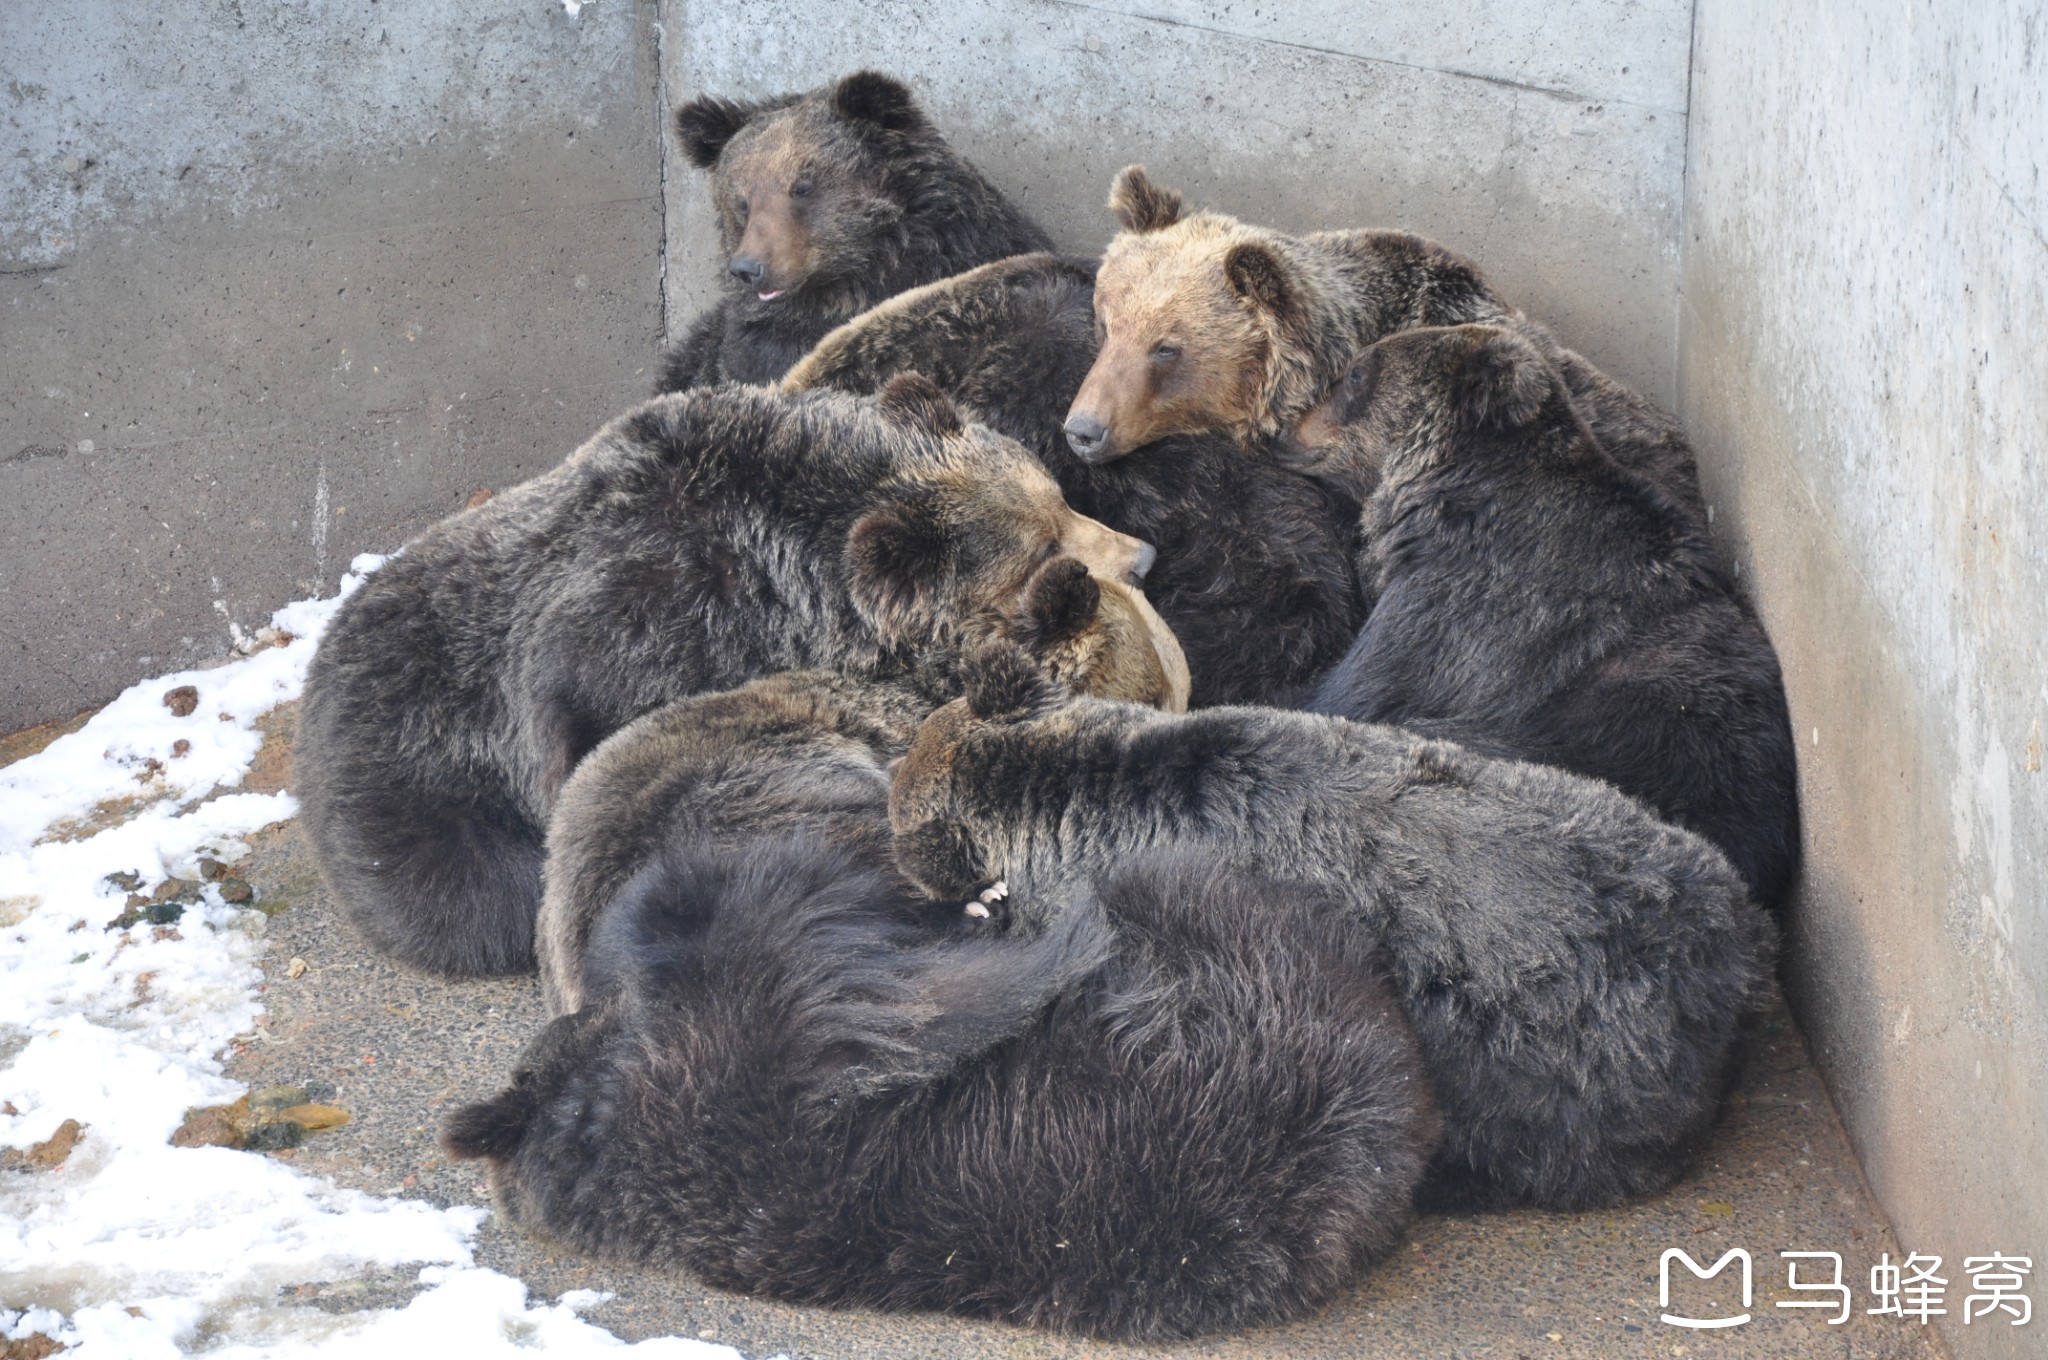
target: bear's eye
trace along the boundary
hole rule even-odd
[[[809,196],[814,190],[814,183],[809,177],[796,179],[789,188],[789,195],[793,198],[801,198]]]
[[[743,223],[747,220],[749,213],[749,204],[745,198],[736,198],[733,204],[733,213],[736,221]]]
[[[1151,353],[1152,360],[1159,363],[1170,363],[1178,359],[1181,354],[1181,349],[1177,346],[1171,344],[1163,343],[1154,347]]]

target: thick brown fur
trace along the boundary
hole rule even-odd
[[[930,895],[961,897],[1001,880],[1009,928],[1028,934],[1051,927],[1074,885],[1147,850],[1194,845],[1257,873],[1292,876],[1324,887],[1387,957],[1446,1121],[1431,1194],[1437,1204],[1586,1209],[1666,1187],[1705,1138],[1735,1072],[1738,1038],[1768,995],[1775,931],[1727,860],[1706,840],[1669,825],[1612,787],[1552,768],[1484,757],[1393,728],[1268,709],[1217,708],[1180,716],[1060,694],[1010,648],[996,647],[969,667],[966,695],[928,718],[893,778],[891,809],[899,868]]]
[[[905,368],[924,373],[978,419],[1017,439],[1037,455],[1074,508],[1152,543],[1160,555],[1145,578],[1145,592],[1181,640],[1193,676],[1193,704],[1295,701],[1342,654],[1365,616],[1366,603],[1352,569],[1358,503],[1277,466],[1265,452],[1216,433],[1170,437],[1107,464],[1089,464],[1075,457],[1059,427],[1093,358],[1093,264],[1038,254],[1002,261],[899,295],[833,332],[784,379],[785,390],[876,391]]]
[[[378,949],[430,970],[464,975],[530,968],[544,826],[555,796],[579,760],[609,734],[660,703],[786,669],[818,667],[875,675],[943,675],[948,660],[987,637],[1010,636],[1044,570],[1066,555],[1113,583],[1141,569],[1151,549],[1071,511],[1037,461],[1011,440],[959,421],[928,382],[903,374],[881,402],[825,392],[791,398],[732,386],[657,399],[621,416],[558,468],[430,528],[351,596],[321,639],[300,715],[296,787],[316,856],[339,903]],[[1152,616],[1120,625],[1164,639],[1169,631]],[[1179,664],[1177,650],[1159,641],[1163,669]]]
[[[1696,503],[1669,488],[1673,469],[1639,455],[1640,468],[1613,456],[1584,417],[1573,386],[1526,328],[1469,327],[1407,331],[1373,345],[1304,425],[1324,438],[1282,445],[1283,461],[1365,498],[1360,574],[1373,582],[1377,603],[1358,640],[1309,701],[1315,710],[1420,730],[1496,754],[1557,765],[1611,783],[1721,847],[1766,906],[1778,906],[1791,886],[1799,848],[1795,752],[1778,661],[1758,619],[1720,562]]]
[[[710,171],[724,254],[724,298],[693,321],[683,341],[667,354],[659,391],[673,391],[725,380],[771,382],[832,327],[896,292],[1003,256],[1050,248],[1046,235],[947,144],[905,85],[877,72],[863,71],[808,93],[748,102],[705,96],[677,109],[675,122],[684,154],[696,168]]]
[[[920,677],[886,680],[808,670],[765,677],[732,690],[677,700],[635,720],[591,752],[564,787],[549,825],[543,899],[535,932],[542,985],[553,1014],[573,1012],[589,1000],[584,953],[597,923],[663,845],[740,846],[772,833],[801,832],[881,866],[889,863],[886,765],[905,753],[917,728],[949,686]],[[1035,572],[1008,630],[1030,658],[1036,674],[1084,693],[1183,710],[1186,676],[1151,633],[1140,598],[1122,586],[1095,581],[1076,559],[1059,556]],[[608,976],[624,965],[613,961],[600,967]]]
[[[1400,1243],[1436,1133],[1410,1035],[1369,943],[1322,890],[1255,874],[1195,849],[1137,857],[1075,887],[1051,929],[1025,939],[930,918],[887,871],[847,850],[765,834],[743,853],[670,840],[602,924],[592,957],[616,962],[607,998],[554,1021],[526,1051],[504,1092],[454,1112],[441,1134],[452,1156],[487,1158],[498,1208],[510,1219],[582,1253],[691,1273],[718,1288],[810,1305],[947,1312],[1099,1338],[1156,1341],[1281,1322],[1314,1312]]]
[[[1423,238],[1398,232],[1340,231],[1291,236],[1213,212],[1184,212],[1178,194],[1153,184],[1138,165],[1119,173],[1110,200],[1123,228],[1107,248],[1096,280],[1095,309],[1101,347],[1067,414],[1066,430],[1077,454],[1092,461],[1112,459],[1165,436],[1223,429],[1243,444],[1262,447],[1309,410],[1334,383],[1359,349],[1392,332],[1416,326],[1502,320],[1513,313],[1471,261]]]

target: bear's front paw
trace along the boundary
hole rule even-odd
[[[976,898],[965,905],[964,911],[967,916],[978,919],[989,919],[992,915],[990,908],[1005,902],[1009,894],[1009,888],[1006,882],[999,879],[983,890]]]

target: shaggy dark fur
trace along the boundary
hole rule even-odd
[[[970,671],[967,695],[929,718],[895,776],[890,805],[900,867],[928,893],[960,897],[998,879],[1008,885],[1011,924],[1028,932],[1057,924],[1042,915],[1076,883],[1149,848],[1198,844],[1252,871],[1306,878],[1328,888],[1385,952],[1445,1119],[1445,1141],[1431,1192],[1438,1204],[1584,1209],[1665,1187],[1705,1136],[1735,1072],[1738,1036],[1767,993],[1775,931],[1719,851],[1607,786],[1548,767],[1492,760],[1394,729],[1306,714],[1234,707],[1169,718],[1129,704],[1061,699],[1014,654],[995,650]]]
[[[1291,702],[1344,653],[1363,619],[1366,606],[1352,568],[1357,506],[1218,434],[1168,437],[1108,464],[1092,465],[1073,457],[1060,426],[1094,355],[1092,264],[1038,254],[1002,261],[894,298],[831,334],[786,377],[785,388],[875,391],[899,371],[922,372],[979,418],[1035,451],[1074,508],[1152,543],[1160,556],[1145,580],[1146,592],[1188,653],[1195,704]]]
[[[1201,854],[1142,858],[1077,890],[1048,930],[1029,940],[979,937],[960,926],[915,925],[891,878],[814,842],[765,842],[745,856],[670,845],[602,922],[592,956],[628,961],[609,1000],[554,1021],[523,1057],[507,1091],[454,1113],[442,1135],[452,1155],[489,1157],[498,1203],[508,1216],[584,1252],[694,1273],[717,1287],[809,1304],[950,1312],[1128,1341],[1178,1337],[1286,1320],[1315,1310],[1400,1241],[1435,1123],[1406,1028],[1365,939],[1317,891],[1252,877]]]
[[[1100,575],[1114,577],[1137,566],[1144,546],[1073,514],[1034,459],[1013,443],[981,428],[963,429],[942,396],[911,375],[869,401],[826,392],[795,399],[731,387],[654,400],[615,421],[558,468],[430,528],[348,599],[323,638],[309,677],[295,750],[304,823],[335,897],[379,950],[420,966],[457,975],[530,968],[545,819],[558,789],[582,756],[630,719],[668,700],[793,667],[823,667],[883,675],[941,661],[985,636],[1006,635],[1036,575],[1066,547]]]
[[[585,1005],[584,952],[595,922],[658,845],[708,846],[742,843],[779,830],[800,830],[860,853],[866,863],[889,863],[886,763],[904,754],[917,727],[936,705],[937,684],[910,680],[887,681],[822,672],[792,672],[757,680],[733,690],[675,701],[634,721],[590,753],[564,787],[549,826],[543,900],[535,930],[542,985],[555,1015]],[[1014,629],[1043,673],[1094,694],[1165,705],[1172,697],[1144,632],[1117,619],[1119,598],[1063,558],[1038,574]]]
[[[1766,907],[1780,904],[1796,871],[1799,850],[1795,751],[1777,658],[1762,626],[1715,555],[1703,516],[1655,475],[1617,462],[1581,417],[1571,386],[1528,338],[1507,329],[1474,327],[1406,331],[1369,349],[1307,426],[1331,431],[1321,446],[1282,445],[1282,460],[1367,500],[1360,571],[1379,599],[1358,640],[1309,701],[1312,709],[1443,737],[1491,754],[1542,762],[1608,781],[1721,847]]]
[[[897,292],[1003,256],[1052,248],[1043,230],[1009,203],[971,164],[951,150],[903,84],[866,70],[807,94],[747,103],[705,96],[677,109],[676,124],[684,152],[696,167],[711,171],[727,265],[725,298],[693,320],[683,341],[667,354],[659,391],[671,391],[725,381],[772,382],[834,326]]]

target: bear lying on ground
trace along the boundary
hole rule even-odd
[[[1502,320],[1513,313],[1470,260],[1418,236],[1384,231],[1329,231],[1294,237],[1208,211],[1183,215],[1181,195],[1151,183],[1140,166],[1130,166],[1114,182],[1109,203],[1122,228],[1105,251],[1094,288],[1099,351],[1072,403],[1064,428],[1073,451],[1086,461],[1105,462],[1167,435],[1222,429],[1245,445],[1262,448],[1309,410],[1338,379],[1360,348],[1390,333],[1418,326]]]
[[[1737,1038],[1767,994],[1775,932],[1725,858],[1708,841],[1669,825],[1611,787],[1549,767],[1488,759],[1394,729],[1310,714],[1238,707],[1168,717],[1134,705],[1063,697],[1014,652],[998,646],[968,667],[967,694],[928,719],[894,777],[890,808],[900,868],[930,896],[962,899],[998,881],[1009,890],[997,917],[1027,934],[1052,927],[1072,887],[1150,848],[1196,844],[1253,872],[1298,878],[1329,890],[1386,956],[1443,1115],[1445,1139],[1427,1194],[1439,1206],[1584,1208],[1611,1204],[1667,1186],[1705,1136],[1735,1073]]]
[[[1146,579],[1146,595],[1180,639],[1189,659],[1195,705],[1296,701],[1347,649],[1366,613],[1353,566],[1358,503],[1277,467],[1263,454],[1216,433],[1169,436],[1108,464],[1092,465],[1073,457],[1060,425],[1094,357],[1092,264],[1038,254],[1005,260],[900,295],[831,333],[784,378],[785,391],[819,388],[872,393],[901,371],[921,372],[980,419],[1035,451],[1073,508],[1151,543],[1160,556]]]
[[[759,679],[736,689],[674,701],[632,722],[583,759],[563,789],[548,828],[543,898],[535,931],[542,987],[553,1015],[585,1005],[584,952],[597,922],[662,845],[731,846],[777,831],[803,831],[879,865],[890,863],[886,766],[900,755],[948,687],[914,678],[883,680],[820,672],[791,672]],[[1140,602],[1123,586],[1094,580],[1074,558],[1059,558],[1035,574],[1011,631],[1043,672],[1084,693],[1168,707],[1185,707],[1184,670],[1149,627]]]
[[[1430,241],[1406,233],[1356,230],[1289,236],[1207,211],[1184,216],[1180,194],[1153,184],[1137,165],[1120,172],[1109,203],[1122,228],[1107,250],[1097,276],[1094,304],[1102,344],[1064,422],[1069,445],[1086,461],[1103,463],[1167,435],[1222,429],[1244,447],[1264,449],[1330,392],[1363,348],[1402,329],[1471,323],[1514,324],[1558,366],[1599,438],[1614,457],[1654,476],[1704,517],[1693,454],[1675,420],[1596,368],[1503,300],[1473,261]]]
[[[552,1022],[524,1053],[508,1090],[455,1112],[442,1131],[451,1156],[487,1158],[498,1205],[511,1219],[582,1252],[692,1273],[718,1288],[812,1305],[944,1311],[1124,1341],[1172,1338],[1288,1320],[1316,1310],[1401,1240],[1435,1131],[1408,1028],[1390,997],[1370,943],[1318,889],[1270,881],[1195,851],[1140,857],[1073,888],[1048,930],[1032,938],[992,938],[953,909],[935,921],[871,860],[812,840],[765,838],[743,853],[670,842],[600,929],[591,958],[617,964],[604,999]]]
[[[558,790],[579,759],[624,723],[666,701],[795,667],[843,669],[881,676],[939,663],[988,637],[1005,635],[1034,573],[1063,554],[1112,580],[1143,569],[1151,549],[1072,512],[1034,458],[1013,442],[960,420],[931,385],[907,374],[870,401],[825,392],[794,398],[730,386],[657,399],[614,421],[560,467],[430,528],[350,597],[324,636],[308,677],[297,742],[298,789],[313,850],[337,899],[378,949],[423,968],[460,975],[530,968],[545,820]]]
[[[693,320],[684,339],[666,356],[659,391],[672,391],[729,380],[760,384],[773,381],[834,326],[895,293],[1003,256],[1052,248],[1048,237],[944,142],[902,83],[865,70],[813,92],[751,103],[704,96],[677,110],[676,123],[684,153],[697,168],[711,171],[726,262],[726,297]]]
[[[1526,336],[1491,326],[1406,331],[1369,348],[1333,392],[1276,451],[1282,462],[1366,498],[1359,572],[1378,600],[1357,641],[1307,704],[1316,711],[1411,729],[1496,755],[1551,764],[1609,782],[1720,846],[1767,908],[1780,904],[1795,872],[1799,850],[1795,750],[1777,657],[1759,621],[1717,559],[1703,518],[1656,479],[1611,458],[1583,419],[1564,378]]]

